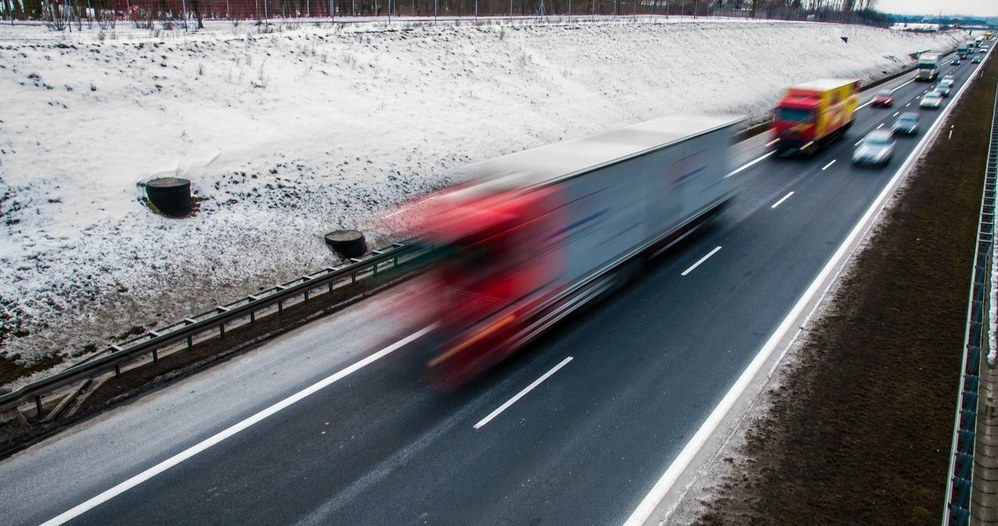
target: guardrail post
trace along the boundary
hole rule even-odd
[[[219,326],[220,332],[220,339],[224,339],[225,335],[225,326],[224,321],[222,324],[221,322]]]
[[[306,303],[309,299],[309,292],[307,289],[304,293],[304,300]]]
[[[41,419],[43,412],[41,394],[36,394],[34,398],[36,407],[36,416]]]
[[[283,301],[278,301],[278,308],[279,314],[283,313]]]
[[[158,357],[158,351],[157,349],[153,349],[152,351],[153,363],[158,363],[159,358]]]
[[[120,366],[119,364],[115,364],[114,369],[116,378],[120,378],[121,373]]]
[[[192,351],[193,344],[192,339],[192,335],[190,335],[186,337],[187,343],[187,347],[188,351]]]
[[[255,323],[255,311],[250,311],[250,321],[251,325]]]

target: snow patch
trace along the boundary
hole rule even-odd
[[[161,319],[167,323],[339,261],[324,244],[321,235],[338,228],[360,228],[375,247],[396,239],[376,217],[400,202],[458,182],[458,166],[674,113],[742,113],[762,119],[785,85],[825,77],[844,76],[870,80],[910,64],[913,51],[951,49],[960,36],[903,33],[855,26],[747,21],[670,21],[570,21],[558,24],[490,23],[303,25],[266,32],[254,27],[219,28],[194,34],[117,29],[114,33],[51,33],[35,27],[5,27],[0,34],[0,91],[6,95],[0,121],[0,263],[0,354],[30,361],[54,353],[73,354],[88,343],[100,344],[134,326],[153,327]],[[201,205],[197,216],[177,221],[154,214],[142,205],[141,182],[164,175],[188,178]]]

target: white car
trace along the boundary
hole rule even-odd
[[[919,104],[921,108],[937,109],[941,107],[942,103],[942,95],[938,92],[934,91],[926,94],[922,99]]]
[[[862,139],[856,146],[851,160],[856,164],[881,165],[886,165],[890,160],[893,155],[895,147],[895,141],[891,131],[885,130],[873,130]]]

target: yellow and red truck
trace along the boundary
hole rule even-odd
[[[858,101],[859,81],[854,79],[820,79],[787,88],[782,98],[778,103],[773,113],[772,131],[772,139],[770,143],[780,155],[797,153],[814,154],[826,144],[842,136],[853,122]]]

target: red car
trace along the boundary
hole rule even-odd
[[[877,94],[871,101],[871,106],[876,107],[880,106],[883,107],[891,107],[893,104],[893,94],[889,91],[885,90],[877,93]]]

